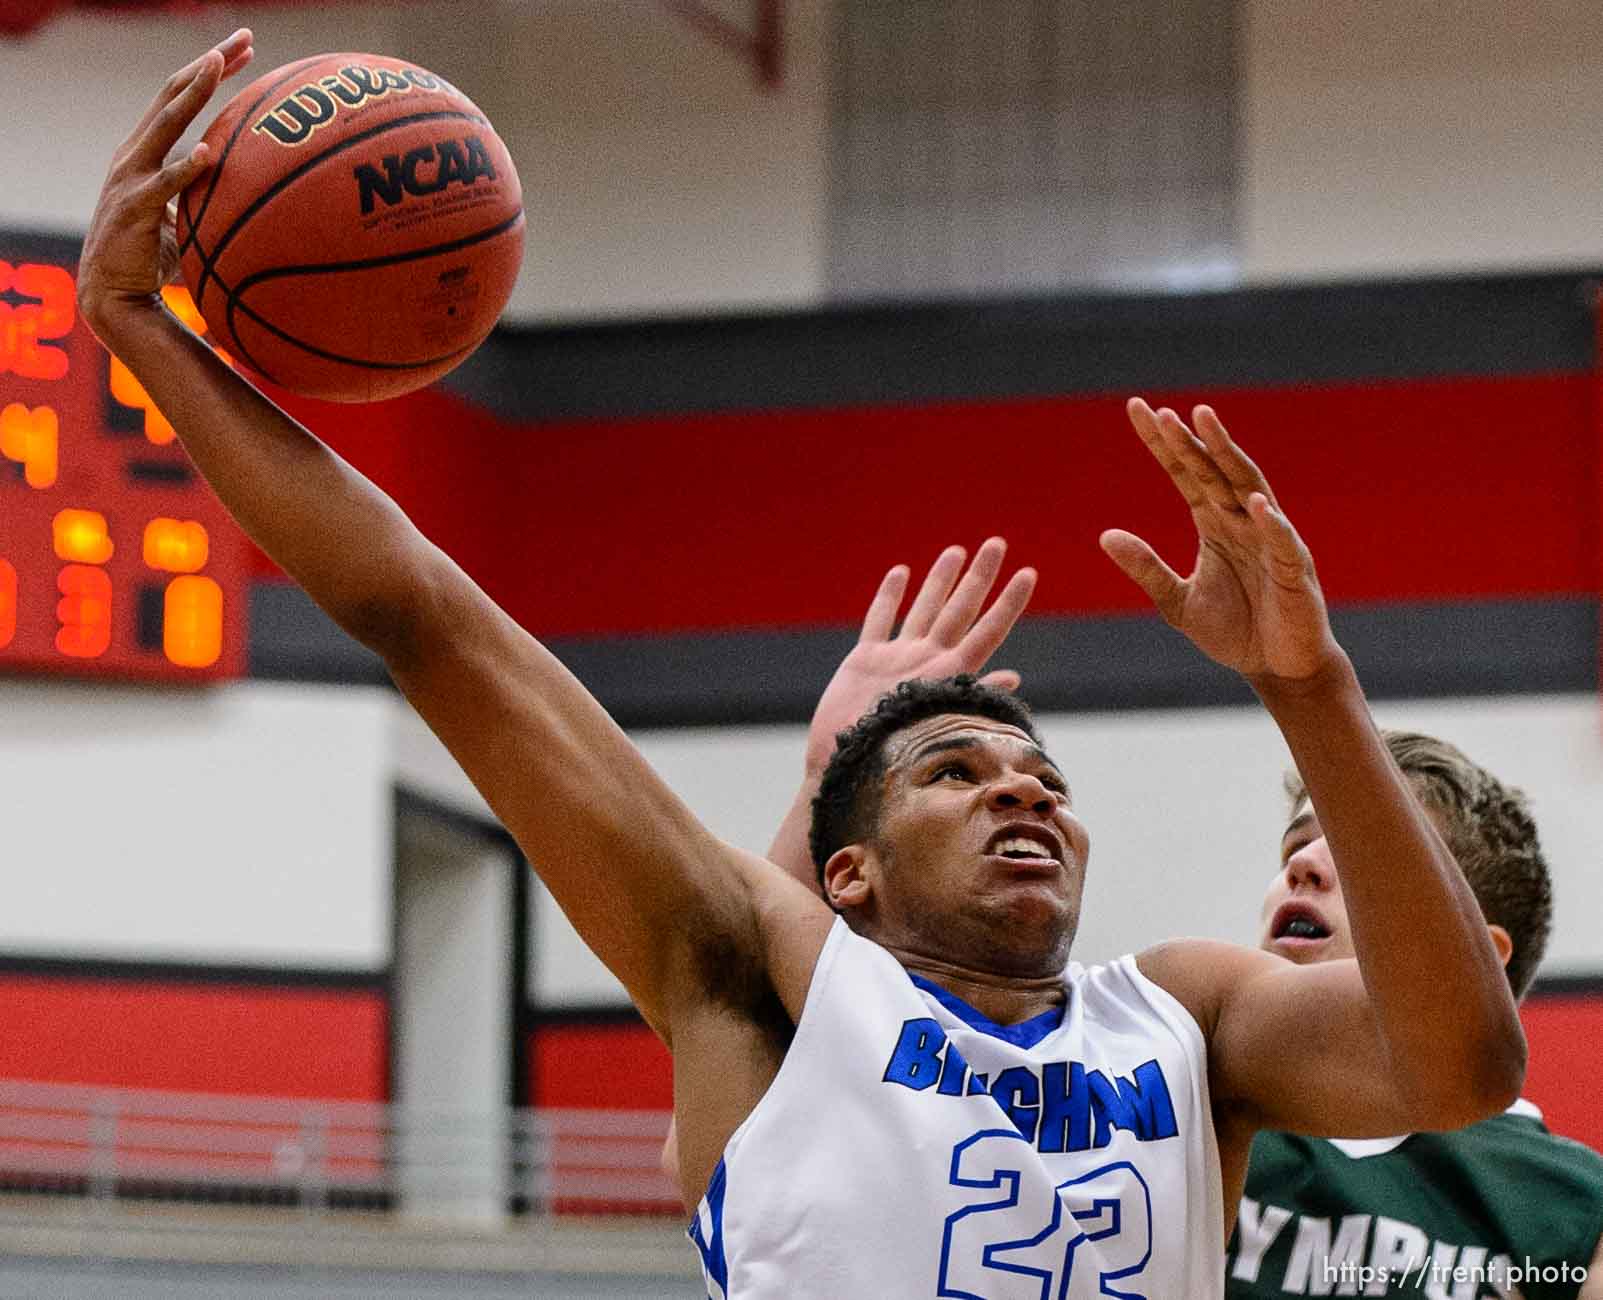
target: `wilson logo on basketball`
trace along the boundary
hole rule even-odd
[[[282,145],[294,147],[304,143],[320,128],[333,120],[341,108],[357,109],[371,100],[395,93],[410,93],[413,89],[455,91],[444,79],[419,69],[405,69],[399,72],[388,68],[347,65],[336,74],[323,77],[320,82],[304,84],[283,99],[252,126],[253,132],[266,135]]]
[[[495,180],[497,175],[484,142],[475,135],[458,141],[450,139],[384,157],[381,170],[368,162],[357,166],[353,173],[359,192],[360,211],[364,215],[372,213],[377,199],[389,207],[398,204],[407,196],[422,197],[438,193],[455,182],[467,188],[480,178]]]

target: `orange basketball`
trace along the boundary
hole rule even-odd
[[[520,184],[512,161],[488,120],[471,101],[443,79],[403,60],[368,54],[324,54],[291,63],[256,80],[229,103],[204,135],[216,164],[179,197],[178,232],[183,276],[215,342],[266,379],[303,394],[338,401],[374,401],[416,390],[459,364],[491,331],[510,294],[521,264],[524,222]]]

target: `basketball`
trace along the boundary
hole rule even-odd
[[[342,402],[378,401],[417,389],[451,370],[471,353],[493,329],[520,269],[524,230],[521,188],[512,160],[483,112],[446,80],[403,60],[370,54],[336,53],[305,58],[259,77],[226,106],[204,135],[215,165],[179,196],[177,229],[183,277],[214,342],[264,379],[305,395]]]

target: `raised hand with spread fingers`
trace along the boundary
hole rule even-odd
[[[770,848],[768,858],[815,889],[816,875],[807,844],[811,804],[840,732],[848,728],[882,696],[904,680],[945,678],[962,673],[979,674],[1008,636],[1032,596],[1038,574],[1031,568],[1018,569],[987,608],[986,601],[999,578],[1007,548],[1004,539],[992,536],[981,545],[965,573],[965,548],[955,545],[945,548],[934,561],[898,629],[897,618],[909,588],[910,569],[896,564],[884,576],[867,610],[858,640],[837,669],[820,698],[809,726],[803,783]],[[979,677],[984,684],[1009,691],[1019,688],[1019,673],[1001,668]]]
[[[1198,554],[1190,576],[1182,578],[1144,540],[1124,530],[1110,529],[1101,536],[1102,549],[1145,591],[1164,618],[1209,657],[1255,682],[1265,678],[1286,682],[1313,679],[1345,659],[1333,636],[1310,552],[1280,507],[1260,468],[1235,443],[1210,406],[1196,406],[1191,429],[1168,407],[1155,411],[1138,397],[1126,405],[1132,426],[1188,504],[1198,535]]]
[[[1149,595],[1160,614],[1211,659],[1244,675],[1274,717],[1311,797],[1311,811],[1339,869],[1358,961],[1299,967],[1269,953],[1196,939],[1172,940],[1140,954],[1142,972],[1177,997],[1208,1030],[1209,1068],[1227,1193],[1240,1183],[1252,1131],[1259,1127],[1364,1135],[1454,1126],[1505,1106],[1522,1068],[1523,1047],[1512,999],[1479,909],[1456,864],[1374,726],[1350,660],[1334,637],[1311,556],[1259,468],[1234,441],[1210,407],[1197,406],[1189,427],[1175,412],[1135,398],[1126,406],[1131,425],[1190,508],[1199,547],[1190,575],[1182,577],[1144,539],[1114,528],[1101,536],[1103,551]],[[1433,917],[1432,943],[1418,942],[1416,917]],[[1295,1054],[1279,1050],[1295,1037],[1309,1045]]]
[[[1005,540],[993,536],[982,544],[965,574],[963,567],[967,552],[960,546],[949,546],[936,558],[899,628],[895,624],[911,578],[907,565],[896,565],[885,574],[865,616],[857,643],[839,666],[817,704],[809,730],[808,769],[826,765],[837,733],[848,727],[882,695],[906,679],[940,679],[962,673],[979,673],[1004,641],[1031,598],[1037,575],[1030,567],[1016,571],[987,610],[984,602],[998,579],[1006,552]],[[981,676],[982,683],[1010,691],[1018,688],[1019,674],[1003,668]]]

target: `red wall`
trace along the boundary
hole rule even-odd
[[[659,1038],[642,1023],[574,1023],[543,1025],[529,1036],[529,1099],[532,1106],[586,1109],[672,1109],[672,1070],[670,1056]]]
[[[539,635],[854,623],[879,574],[894,561],[927,562],[945,542],[1005,534],[1017,560],[1044,566],[1033,610],[1047,614],[1145,609],[1144,599],[1097,551],[1096,535],[1108,525],[1132,528],[1181,561],[1194,545],[1187,513],[1126,424],[1118,395],[905,408],[879,407],[511,426],[445,392],[428,391],[371,408],[340,408],[288,398],[286,404],[385,488],[519,620]],[[1208,398],[1263,467],[1318,558],[1326,588],[1338,603],[1597,593],[1600,577],[1598,444],[1589,374],[1559,374],[1208,392]],[[1184,409],[1204,393],[1150,394]],[[819,582],[821,563],[843,580]]]
[[[379,1102],[388,1098],[387,1004],[379,991],[69,978],[0,974],[0,1078],[152,1089]]]
[[[545,1027],[530,1036],[530,1098],[535,1105],[586,1108],[672,1108],[671,1063],[660,1041],[645,1025],[592,1023]],[[1524,1095],[1541,1107],[1550,1129],[1603,1151],[1603,1103],[1596,1088],[1598,1044],[1603,1042],[1603,994],[1532,996],[1521,1011],[1530,1047],[1530,1063]]]
[[[1603,993],[1586,995],[1539,995],[1528,998],[1521,1011],[1530,1050],[1525,1095],[1543,1110],[1548,1127],[1557,1133],[1582,1141],[1603,1152],[1603,1098],[1598,1085],[1599,1044],[1603,1042]]]
[[[223,1093],[379,1101],[387,1097],[387,1009],[379,992],[176,983],[144,983],[0,974],[0,1078]],[[544,1026],[529,1037],[529,1097],[538,1106],[667,1110],[672,1104],[671,1064],[666,1050],[650,1029],[636,1023],[574,1023]],[[1594,1090],[1597,1043],[1603,1042],[1603,995],[1536,996],[1527,1001],[1522,1013],[1532,1052],[1526,1095],[1543,1108],[1552,1129],[1603,1150],[1603,1107]]]

